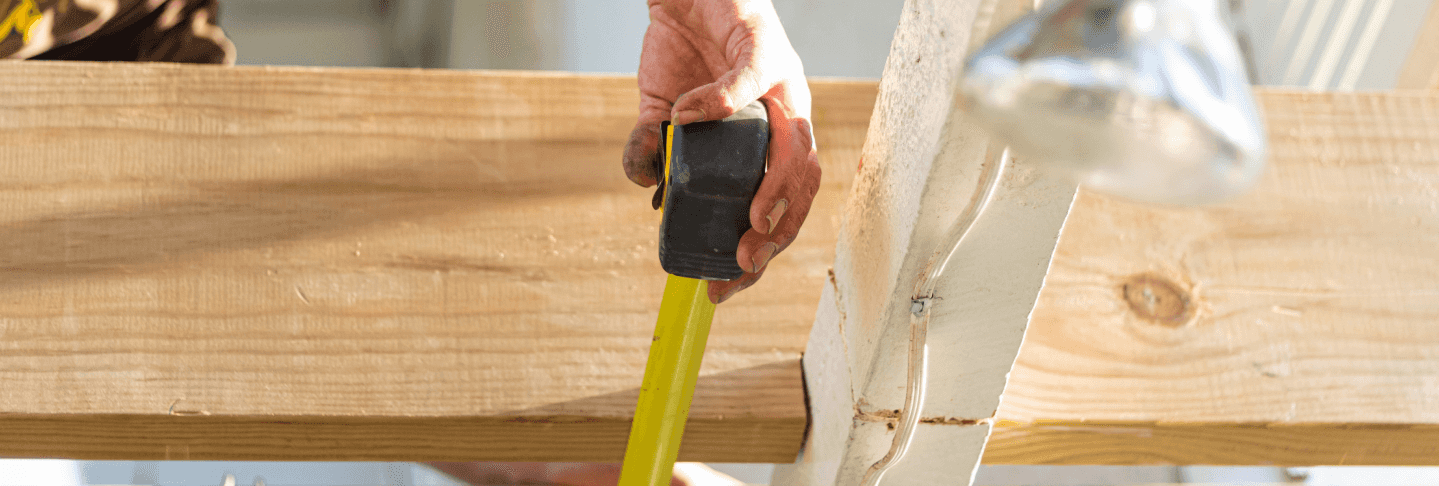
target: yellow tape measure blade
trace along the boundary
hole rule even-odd
[[[708,281],[670,275],[667,281],[621,472],[619,486],[667,486],[671,478],[714,313],[715,305],[708,300]]]

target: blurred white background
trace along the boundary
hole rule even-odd
[[[239,64],[418,67],[470,69],[531,69],[618,73],[635,73],[644,30],[649,22],[643,0],[223,0],[222,25],[239,48]],[[1260,84],[1370,90],[1391,89],[1431,0],[1242,0],[1240,20],[1249,27]],[[772,0],[810,76],[879,78],[903,1],[899,0]]]

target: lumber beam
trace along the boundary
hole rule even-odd
[[[5,62],[0,78],[0,233],[0,382],[0,456],[129,459],[613,461],[621,458],[664,280],[656,255],[658,213],[649,208],[650,191],[629,184],[618,165],[638,107],[634,78],[559,74],[284,68],[227,68],[150,64]],[[799,357],[831,261],[838,189],[853,171],[875,92],[873,83],[816,82],[816,141],[824,147],[825,185],[805,232],[759,285],[719,309],[680,458],[705,461],[790,462],[799,450],[806,417]]]
[[[804,453],[796,464],[776,470],[774,485],[815,486],[873,484],[940,485],[969,484],[979,463],[996,409],[1076,188],[1072,178],[1015,164],[1004,148],[967,120],[956,97],[965,55],[998,29],[1018,17],[1031,3],[1006,0],[908,0],[905,4],[887,62],[863,153],[864,162],[842,211],[833,276],[821,300],[804,363],[813,418]],[[949,260],[952,235],[963,235],[962,243]]]
[[[646,191],[627,185],[616,166],[637,102],[632,78],[553,74],[4,62],[0,108],[0,222],[8,243],[0,258],[0,428],[0,456],[108,459],[401,460],[616,460],[620,455],[663,280],[654,261],[654,219]],[[1433,464],[1439,439],[1436,305],[1439,163],[1439,93],[1331,94],[1262,90],[1257,94],[1271,130],[1272,169],[1254,193],[1222,206],[1193,209],[1150,208],[1082,192],[1066,224],[983,461],[1017,464]],[[719,309],[683,455],[691,460],[793,462],[805,423],[799,360],[833,256],[841,196],[848,191],[878,88],[874,82],[812,82],[825,185],[804,233],[759,285]],[[1138,310],[1162,311],[1167,282],[1190,299],[1195,318],[1172,326],[1137,315],[1123,289],[1137,275]]]
[[[1141,205],[1082,191],[1067,221],[1003,403],[985,461],[996,464],[1439,465],[1439,298],[1439,93],[1420,91],[1350,94],[1259,91],[1270,135],[1271,167],[1253,192],[1219,206],[1181,209]]]

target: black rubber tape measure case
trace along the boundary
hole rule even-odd
[[[700,279],[729,281],[740,277],[745,271],[736,263],[736,252],[740,239],[751,227],[749,216],[751,202],[764,176],[770,133],[765,107],[756,101],[723,120],[673,126],[667,121],[661,124],[661,180],[654,202],[662,211],[660,230],[659,253],[662,268],[671,275]]]

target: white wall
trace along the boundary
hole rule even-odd
[[[643,0],[223,0],[222,24],[238,46],[240,64],[449,67],[468,69],[550,69],[584,72],[634,73],[648,16]],[[1351,33],[1333,47],[1339,63],[1328,86],[1336,86],[1352,61],[1360,66],[1356,89],[1386,89],[1392,87],[1431,0],[1393,0],[1372,49],[1359,49],[1364,27],[1380,0],[1336,0],[1329,2],[1274,0],[1246,0],[1245,19],[1250,28],[1261,83],[1282,85],[1305,25],[1319,4],[1331,5],[1326,14],[1314,16],[1321,40],[1298,59],[1293,84],[1307,84],[1330,46],[1324,39],[1339,26],[1347,4],[1358,6]],[[880,74],[904,0],[773,0],[792,42],[812,76],[877,78]],[[1293,4],[1297,23],[1283,33],[1280,25]],[[376,6],[388,3],[386,12]]]
[[[1246,11],[1254,49],[1254,60],[1259,69],[1261,84],[1305,86],[1310,83],[1321,60],[1331,49],[1330,40],[1344,23],[1341,19],[1350,5],[1356,6],[1347,36],[1339,37],[1331,47],[1338,63],[1328,83],[1319,83],[1330,90],[1338,86],[1344,72],[1352,63],[1356,63],[1360,74],[1353,88],[1359,90],[1380,90],[1393,88],[1404,61],[1412,49],[1414,40],[1432,0],[1338,0],[1321,2],[1302,0],[1247,0]],[[1372,49],[1363,50],[1360,41],[1366,26],[1377,6],[1391,1],[1387,15],[1378,17],[1380,27]],[[1316,41],[1306,49],[1300,49],[1304,30],[1307,25],[1314,25]],[[1293,16],[1286,29],[1285,16]],[[1290,63],[1295,65],[1291,73]]]

